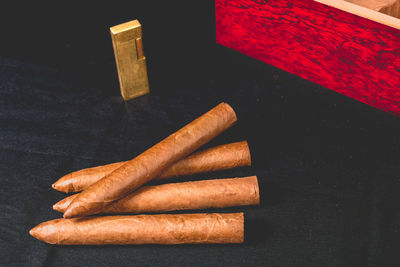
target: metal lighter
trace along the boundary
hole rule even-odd
[[[138,20],[135,20],[114,26],[110,28],[116,63],[122,98],[126,101],[139,96],[149,93],[149,87],[146,64],[146,59],[143,52],[142,35],[142,27]]]

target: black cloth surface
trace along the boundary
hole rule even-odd
[[[25,8],[17,19],[10,15],[0,59],[0,239],[0,265],[5,266],[191,266],[398,266],[400,211],[399,118],[368,106],[216,44],[212,3],[203,2],[190,5],[182,3],[153,5],[143,3],[125,7],[123,3],[107,6],[51,7],[43,5]],[[257,207],[239,207],[205,212],[245,212],[245,243],[236,245],[118,246],[51,246],[29,236],[29,230],[40,222],[61,217],[50,207],[66,195],[50,188],[51,184],[66,173],[80,169],[132,158],[222,101],[229,102],[237,112],[239,120],[236,125],[211,142],[206,147],[247,139],[251,147],[253,167],[187,177],[183,180],[234,177],[257,175],[260,183],[261,205]],[[126,102],[121,100],[108,27],[127,21],[137,17],[143,23],[144,47],[147,56],[151,94]],[[14,24],[14,20],[22,20],[22,26]]]

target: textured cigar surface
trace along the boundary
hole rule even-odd
[[[196,153],[172,165],[162,172],[158,178],[163,179],[182,176],[185,175],[191,175],[201,173],[230,169],[243,166],[251,166],[251,158],[248,145],[246,141],[233,143],[222,145],[204,150]]]
[[[153,186],[146,186],[134,192],[105,208],[101,213],[135,213],[158,212],[178,210],[218,208],[251,205],[258,205],[260,200],[258,183],[256,175],[250,177],[222,179],[207,180],[179,183],[175,183]],[[52,208],[58,211],[64,212],[76,195],[72,195],[55,204]]]
[[[164,179],[213,171],[222,170],[251,165],[251,158],[249,148],[246,141],[245,141],[222,145],[197,152],[173,164],[165,169],[159,176],[153,179]],[[123,165],[125,162],[116,163],[85,169],[70,173],[64,176],[54,183],[52,186],[56,190],[68,193],[82,191]]]
[[[106,206],[117,200],[122,198],[145,183],[149,181],[158,175],[167,167],[191,153],[195,150],[215,137],[234,124],[237,120],[236,115],[232,108],[227,103],[222,103],[176,132],[144,152],[140,155],[124,164],[79,194],[71,203],[64,214],[64,218],[79,217],[89,215],[99,212]]]
[[[91,185],[98,181],[111,172],[120,167],[126,162],[118,162],[116,163],[79,170],[68,174],[62,177],[53,184],[51,188],[67,193],[78,192],[83,190],[87,188]]]
[[[142,244],[188,244],[211,243],[242,243],[244,240],[244,222],[243,213],[235,213],[225,214],[215,213],[213,214],[174,214],[152,215],[120,216],[112,216],[66,219],[56,219],[42,223],[30,230],[30,234],[34,237],[46,243],[62,245],[124,245],[133,244],[137,245]]]

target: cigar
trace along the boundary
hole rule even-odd
[[[258,205],[260,200],[258,184],[256,175],[250,177],[207,180],[178,183],[173,183],[154,186],[147,186],[143,187],[123,198],[106,207],[101,213],[111,214],[116,213],[138,213],[161,212],[179,210],[217,208],[252,205]],[[72,195],[64,199],[53,205],[53,209],[62,212],[64,212],[76,195]]]
[[[197,152],[173,164],[165,169],[159,176],[153,179],[165,179],[194,174],[230,169],[238,167],[247,166],[251,166],[251,160],[249,148],[246,141],[242,141],[218,146]],[[67,193],[78,192],[87,188],[127,162],[118,162],[112,164],[84,169],[67,174],[54,183],[52,187],[57,190]]]
[[[144,152],[140,155],[126,163],[80,193],[71,203],[64,214],[64,218],[80,217],[90,215],[99,212],[105,207],[122,198],[142,185],[160,174],[163,170],[177,161],[185,157],[215,137],[234,124],[237,120],[236,115],[232,108],[227,103],[222,103],[176,132]]]
[[[189,244],[212,243],[243,243],[244,239],[244,218],[243,213],[216,213],[212,214],[172,214],[150,215],[120,216],[88,217],[84,218],[62,219],[57,219],[41,223],[29,231],[32,236],[46,243],[61,245],[126,245],[130,244],[134,245],[145,244]]]

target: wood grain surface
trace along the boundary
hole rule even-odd
[[[400,30],[346,12],[311,0],[297,1],[291,0],[279,1],[275,0],[263,1],[241,0],[230,1],[224,0],[216,0],[216,35],[217,43],[226,46],[311,81],[375,107],[400,116]]]

